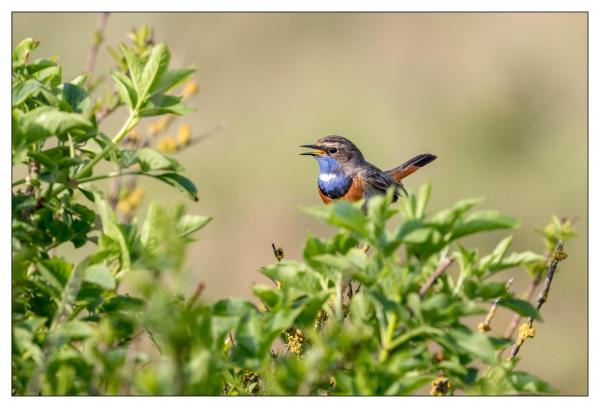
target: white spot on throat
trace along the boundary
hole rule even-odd
[[[318,177],[321,181],[326,183],[338,177],[338,174],[332,173],[320,173]]]

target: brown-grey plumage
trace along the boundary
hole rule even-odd
[[[315,151],[301,154],[314,156],[319,162],[321,170],[319,177],[319,192],[324,202],[328,202],[337,199],[342,199],[350,201],[356,201],[362,198],[368,199],[375,195],[384,194],[388,188],[394,187],[394,202],[399,196],[399,190],[405,191],[401,180],[421,167],[436,159],[435,155],[427,153],[416,156],[397,167],[387,171],[383,171],[374,165],[366,161],[361,151],[347,138],[337,135],[330,135],[320,139],[313,145],[304,145],[300,147],[315,149]],[[332,187],[325,183],[336,183]]]

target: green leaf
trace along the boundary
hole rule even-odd
[[[178,220],[177,229],[179,232],[180,236],[187,236],[200,229],[207,225],[212,219],[211,217],[198,215],[193,215],[185,214]]]
[[[454,227],[452,234],[452,238],[455,239],[480,232],[501,229],[516,228],[520,223],[518,220],[504,215],[497,211],[481,211],[467,216],[464,220]]]
[[[63,97],[66,102],[70,105],[73,111],[77,113],[81,113],[87,110],[90,104],[90,99],[88,94],[86,90],[81,87],[66,82],[63,86]]]
[[[121,44],[120,48],[121,48],[127,64],[128,70],[133,82],[134,87],[138,95],[140,94],[141,84],[141,80],[143,69],[143,65],[139,58],[125,45]]]
[[[40,273],[48,283],[61,292],[66,285],[72,273],[72,265],[63,259],[56,258],[45,260],[41,260],[38,265],[38,269]]]
[[[143,171],[158,170],[169,170],[177,172],[181,172],[184,170],[177,160],[169,157],[152,148],[144,147],[137,152],[136,157]]]
[[[427,183],[422,185],[418,193],[415,214],[415,218],[422,218],[425,216],[425,212],[431,195],[432,188],[431,183]]]
[[[110,74],[114,81],[118,92],[121,99],[132,111],[137,103],[137,93],[131,81],[127,76],[120,72],[115,70],[111,70]]]
[[[454,204],[451,208],[442,210],[437,213],[433,216],[431,218],[432,223],[437,225],[441,227],[446,227],[451,225],[457,220],[469,211],[484,200],[481,198],[470,198],[466,199],[460,200]]]
[[[25,136],[27,142],[34,143],[42,140],[51,135],[60,135],[75,129],[82,129],[91,128],[92,124],[80,114],[64,112],[52,107],[46,106],[42,106],[31,111],[20,118],[19,122],[20,130]]]
[[[252,289],[253,294],[263,301],[269,308],[274,308],[279,302],[281,298],[281,292],[274,288],[263,284],[255,284]]]
[[[539,321],[543,321],[537,309],[530,303],[526,301],[521,299],[506,298],[499,301],[499,305],[503,306],[512,310],[522,316],[528,317],[532,317]]]
[[[512,268],[518,266],[523,266],[538,263],[545,263],[546,259],[544,256],[535,253],[531,251],[527,251],[519,253],[513,253],[506,257],[501,260],[497,263],[490,265],[490,270],[494,273],[506,269]]]
[[[479,297],[486,299],[496,298],[506,294],[506,284],[502,282],[492,282],[485,284],[483,284],[479,287],[478,292]]]
[[[37,95],[42,88],[44,88],[44,85],[38,81],[34,79],[29,79],[23,82],[17,82],[13,85],[12,90],[12,106],[16,107],[22,104],[29,98]]]
[[[116,283],[110,271],[106,266],[101,264],[89,266],[85,271],[84,276],[84,281],[98,286],[104,289],[108,290],[112,290],[116,288]]]
[[[309,268],[304,264],[293,261],[283,261],[273,265],[272,265],[261,268],[261,273],[273,279],[282,283],[284,288],[287,287],[294,288],[305,294],[313,294],[322,290],[321,280],[318,273]]]
[[[112,297],[104,302],[101,307],[101,311],[106,313],[115,312],[137,312],[141,311],[146,303],[143,299],[138,298],[127,295],[118,295],[113,297]]]
[[[13,52],[12,57],[13,66],[22,66],[27,62],[30,52],[38,47],[40,41],[30,38],[26,38],[19,43],[15,48]]]
[[[85,73],[79,75],[69,82],[70,84],[82,87],[89,78],[90,74],[89,73]]]
[[[60,85],[62,81],[62,68],[57,65],[51,65],[37,71],[33,76],[35,78],[44,83],[53,86],[51,87],[56,87]]]
[[[385,392],[385,395],[407,395],[413,393],[430,382],[435,378],[433,375],[411,375],[409,376],[404,376],[393,382],[390,386]]]
[[[217,301],[212,307],[214,315],[221,316],[242,316],[251,311],[256,311],[255,306],[251,303],[243,299],[231,298],[227,298]]]
[[[484,362],[490,364],[494,364],[497,360],[494,346],[487,336],[483,334],[465,329],[449,329],[446,336],[449,340],[460,348],[479,358]]]
[[[495,264],[499,262],[505,256],[506,252],[511,244],[513,239],[511,235],[502,240],[490,254],[486,256],[481,258],[479,262],[479,268],[483,270],[487,269],[491,264]]]
[[[524,372],[520,371],[516,371],[508,374],[508,378],[516,390],[520,392],[527,392],[536,394],[541,393],[557,393],[558,390],[546,382],[531,374]]]
[[[155,85],[152,89],[151,92],[155,94],[160,94],[165,93],[169,91],[177,86],[189,78],[196,70],[195,68],[185,68],[179,69],[169,70],[162,75],[158,80]]]
[[[128,270],[131,265],[130,252],[127,240],[118,222],[114,213],[106,201],[98,194],[94,193],[95,202],[98,208],[98,212],[100,216],[102,224],[103,232],[106,236],[117,242],[120,250],[121,268],[124,270]]]
[[[180,96],[158,94],[151,96],[147,102],[142,107],[138,113],[142,117],[154,116],[166,114],[184,115],[194,111],[194,110],[181,103],[182,97]]]
[[[352,204],[346,201],[339,201],[332,205],[306,208],[303,210],[309,214],[309,215],[326,220],[329,224],[341,227],[357,233],[362,236],[366,236],[367,232],[366,228],[368,220],[360,207],[359,208],[360,203],[356,204]]]
[[[142,71],[139,83],[136,87],[139,97],[138,105],[139,104],[143,103],[158,80],[167,69],[170,61],[170,51],[164,42],[162,42],[153,47],[149,58]]]
[[[82,339],[87,337],[91,337],[95,335],[95,331],[89,324],[76,320],[68,321],[62,324],[59,330],[59,334],[62,338],[69,339]]]
[[[152,176],[170,185],[175,187],[188,194],[194,201],[198,201],[197,190],[193,182],[187,178],[176,173],[166,173],[156,176]]]

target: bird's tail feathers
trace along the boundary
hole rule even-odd
[[[420,154],[410,159],[401,165],[393,169],[386,171],[386,173],[393,177],[397,182],[404,178],[418,170],[420,168],[426,165],[435,160],[438,156],[428,153]]]

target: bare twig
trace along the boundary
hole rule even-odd
[[[94,34],[94,38],[93,43],[90,49],[87,60],[84,70],[85,73],[89,73],[90,78],[92,73],[95,66],[96,61],[98,52],[101,44],[103,40],[103,36],[106,25],[108,19],[109,13],[105,12],[100,15]]]
[[[524,299],[525,300],[529,301],[532,297],[534,293],[536,288],[538,287],[542,280],[542,274],[540,273],[532,279],[527,289]],[[511,321],[503,337],[510,339],[513,335],[521,319],[521,315],[514,313]]]
[[[105,106],[101,108],[97,113],[96,111],[96,123],[99,124],[107,117],[111,114],[118,108],[123,105],[122,104],[118,102],[119,95],[117,91],[114,91],[112,97],[118,100],[116,102],[109,106]]]
[[[190,309],[201,295],[203,292],[205,288],[205,284],[203,282],[199,282],[194,292],[190,298],[189,299],[187,305],[187,309]]]
[[[491,330],[491,321],[495,315],[499,303],[502,297],[497,297],[494,301],[484,321],[479,324],[478,327],[479,331],[486,332]],[[514,282],[514,278],[510,278],[506,285],[506,290],[508,291]]]
[[[552,255],[542,290],[538,295],[536,299],[537,304],[535,308],[539,311],[544,303],[546,303],[548,298],[549,292],[554,276],[558,263],[566,258],[567,254],[563,252],[564,242],[559,240]],[[535,333],[533,326],[533,317],[529,317],[526,322],[519,329],[519,335],[517,340],[514,345],[508,358],[509,360],[513,360],[517,355],[526,338],[534,337]]]
[[[451,266],[453,262],[452,258],[445,256],[442,261],[436,270],[429,278],[421,287],[419,291],[419,295],[422,299],[430,288],[440,276],[444,274],[447,269]]]

